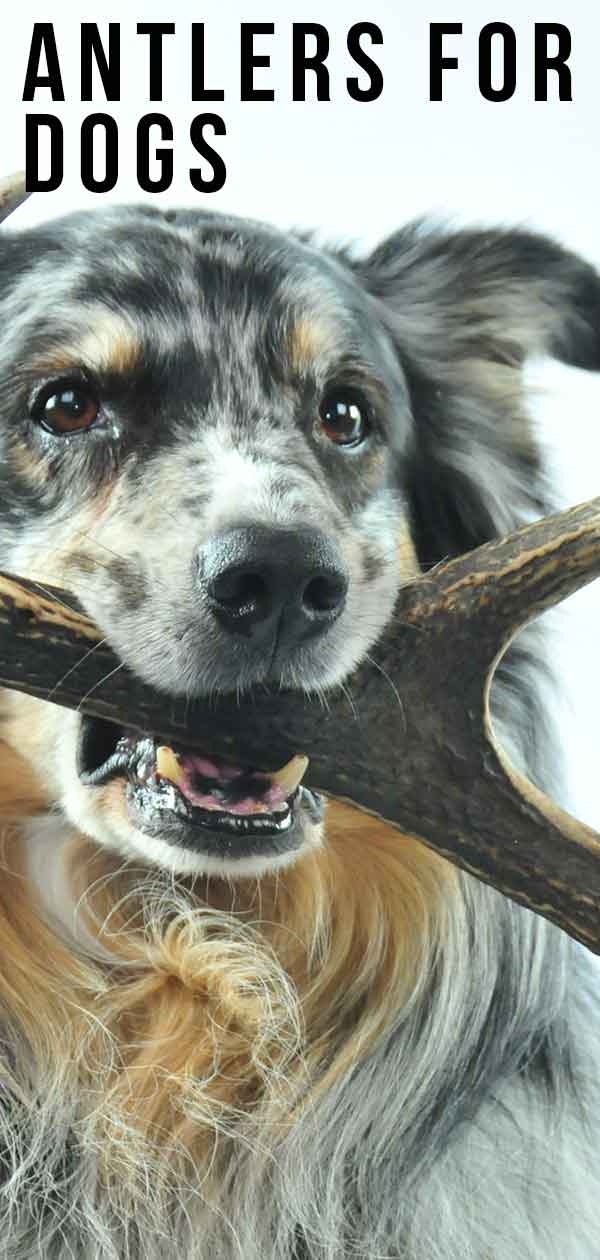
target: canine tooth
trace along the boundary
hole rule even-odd
[[[168,746],[158,746],[156,753],[156,767],[158,774],[167,779],[176,785],[180,785],[184,778],[184,773],[178,759],[172,749]]]
[[[300,783],[305,773],[309,763],[309,759],[305,756],[298,754],[293,756],[289,762],[281,769],[271,774],[272,783],[280,787],[286,797],[291,796]]]

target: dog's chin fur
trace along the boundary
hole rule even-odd
[[[84,787],[73,779],[65,792],[63,800],[66,818],[84,834],[92,838],[104,847],[128,859],[138,859],[178,876],[211,875],[224,879],[259,878],[280,870],[294,862],[306,851],[321,844],[323,827],[310,821],[302,809],[295,824],[294,847],[283,853],[261,853],[258,844],[256,855],[229,858],[225,851],[221,857],[205,852],[201,845],[195,848],[174,844],[138,829],[129,819],[125,797],[125,782],[119,778],[103,788]]]
[[[329,801],[323,828],[305,828],[298,850],[277,862],[210,870],[205,859],[142,835],[124,814],[122,783],[85,788],[76,775],[76,716],[27,696],[4,693],[0,701],[0,1241],[5,1260],[512,1260],[595,1260],[600,1253],[597,1154],[600,1131],[599,1003],[593,959],[559,929],[457,869],[420,843],[338,802]],[[600,282],[588,266],[547,241],[522,233],[401,232],[364,261],[325,253],[254,224],[151,211],[114,210],[45,227],[7,244],[0,345],[0,557],[3,567],[71,589],[156,686],[171,633],[170,679],[216,691],[236,670],[257,668],[247,644],[236,653],[206,617],[188,658],[179,606],[199,610],[187,546],[192,525],[221,530],[229,498],[207,473],[234,457],[246,514],[337,530],[351,587],[331,648],[315,646],[312,665],[324,678],[340,658],[348,669],[371,648],[409,573],[484,541],[547,506],[521,394],[521,368],[527,351],[546,350],[582,367],[600,369]],[[21,437],[25,364],[34,351],[61,365],[76,345],[127,377],[133,364],[170,366],[174,413],[132,417],[133,400],[155,398],[141,374],[106,439],[59,449],[37,433]],[[389,405],[385,443],[342,471],[299,422],[289,399],[307,397],[332,346],[343,361],[367,347]],[[551,733],[541,698],[539,638],[529,630],[502,660],[491,696],[495,730],[514,763],[552,792]],[[103,324],[90,329],[69,296],[105,286],[109,298]],[[194,379],[194,407],[185,393],[201,351],[219,386],[217,408],[203,378]],[[309,315],[293,327],[293,374],[284,376],[292,296]],[[48,339],[49,314],[67,316],[66,349]],[[177,298],[156,320],[146,314],[162,285]],[[182,528],[166,531],[162,503],[178,507]],[[264,344],[265,311],[277,298],[277,317]],[[130,443],[144,421],[142,458]],[[208,353],[215,327],[220,355]]]

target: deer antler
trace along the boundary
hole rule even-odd
[[[25,181],[25,172],[21,171],[0,179],[0,224],[32,194],[26,190]]]
[[[600,574],[600,498],[536,523],[442,565],[402,588],[391,625],[377,646],[378,664],[365,664],[351,677],[353,710],[344,693],[331,693],[326,717],[319,701],[291,692],[251,694],[241,705],[234,696],[175,709],[123,668],[108,678],[118,663],[99,630],[70,595],[0,574],[0,684],[204,751],[270,771],[301,750],[310,757],[307,784],[358,806],[442,853],[448,859],[554,923],[600,954],[600,835],[565,812],[517,772],[494,739],[489,712],[489,693],[494,669],[517,629]]]

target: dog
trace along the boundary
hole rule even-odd
[[[177,749],[7,689],[1,693],[0,1056],[1,1254],[9,1260],[343,1260],[591,1260],[599,1255],[600,993],[591,955],[557,928],[372,817],[304,789],[297,760],[277,779]],[[267,684],[321,695],[344,686],[351,701],[353,669],[376,650],[401,586],[443,558],[463,553],[548,509],[551,502],[525,399],[524,368],[529,355],[547,354],[590,371],[600,370],[600,280],[591,266],[549,239],[526,230],[458,229],[424,221],[403,228],[366,256],[251,221],[205,211],[133,206],[80,212],[0,237],[0,566],[75,594],[123,662],[172,701],[237,691],[241,700]],[[498,669],[492,698],[495,727],[510,756],[541,787],[556,793],[558,769],[548,713],[545,646],[532,629],[518,638]]]

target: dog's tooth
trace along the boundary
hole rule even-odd
[[[295,754],[286,765],[276,772],[272,773],[270,777],[274,785],[278,785],[286,797],[291,796],[300,783],[305,773],[309,763],[309,759],[305,755]]]
[[[166,779],[178,786],[183,782],[184,777],[184,773],[180,763],[174,751],[168,746],[157,746],[156,755],[156,768],[157,772],[161,777]]]

